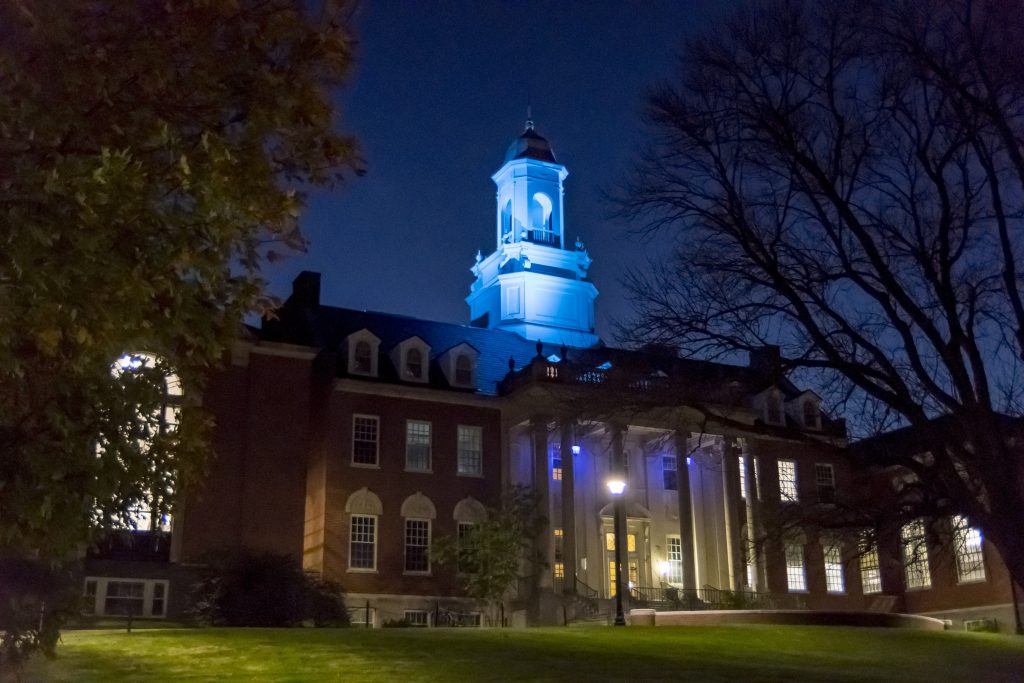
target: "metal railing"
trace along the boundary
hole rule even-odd
[[[548,230],[532,229],[527,232],[527,240],[534,243],[552,246],[559,248],[561,244],[560,236],[553,231]]]
[[[760,592],[749,590],[732,591],[709,587],[694,589],[686,589],[669,586],[663,587],[648,587],[638,586],[629,590],[633,607],[643,607],[666,611],[736,610],[745,609],[806,609],[806,604],[802,597],[797,595]]]

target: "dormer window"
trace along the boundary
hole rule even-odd
[[[390,353],[391,360],[394,364],[400,379],[407,382],[426,383],[429,377],[430,347],[422,338],[414,336],[404,340],[393,348]]]
[[[473,377],[473,362],[468,353],[461,353],[456,356],[455,365],[455,384],[462,386],[470,386],[474,384]]]
[[[783,410],[781,397],[772,391],[766,396],[765,405],[765,419],[767,423],[778,425],[783,424]]]
[[[354,355],[354,363],[353,367],[355,372],[366,374],[371,374],[372,370],[372,353],[370,345],[367,341],[358,341],[355,346]]]
[[[349,335],[346,340],[347,369],[350,374],[374,377],[378,376],[378,351],[380,339],[367,329],[363,329]]]
[[[420,349],[416,348],[411,348],[406,352],[405,361],[405,374],[408,379],[418,380],[422,379],[424,374],[423,355]]]
[[[476,368],[478,353],[474,347],[466,343],[461,343],[446,350],[437,357],[437,366],[443,373],[449,385],[454,388],[467,389],[476,389]]]
[[[803,424],[805,428],[815,430],[820,429],[820,411],[816,402],[812,400],[806,400],[803,404]]]

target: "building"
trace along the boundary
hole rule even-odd
[[[718,605],[741,600],[752,606],[855,610],[904,610],[948,614],[968,604],[971,618],[995,614],[987,607],[1006,604],[1005,571],[991,552],[984,553],[987,572],[958,578],[977,586],[928,603],[916,592],[921,563],[891,563],[902,555],[899,543],[869,548],[824,528],[791,524],[780,534],[778,521],[827,516],[849,492],[863,490],[859,473],[850,470],[844,424],[822,412],[817,395],[794,385],[781,372],[777,348],[754,352],[745,366],[682,359],[663,348],[627,350],[605,346],[594,332],[596,288],[587,275],[592,261],[579,240],[570,241],[564,225],[563,183],[569,173],[530,121],[493,177],[497,190],[494,252],[475,259],[468,326],[334,307],[320,301],[320,274],[303,272],[279,313],[237,344],[224,368],[211,376],[201,402],[217,419],[209,474],[176,513],[172,532],[124,532],[120,546],[97,550],[87,566],[86,590],[96,614],[123,608],[125,600],[135,600],[142,615],[157,617],[181,610],[186,571],[213,549],[247,548],[285,554],[345,588],[356,620],[379,625],[396,618],[427,626],[442,616],[477,624],[480,607],[461,594],[456,574],[431,562],[432,539],[460,534],[484,517],[510,483],[533,486],[549,523],[534,544],[543,568],[517,587],[508,604],[513,623],[557,623],[601,612],[615,592],[613,499],[605,485],[614,468],[626,474],[623,570],[633,604]],[[132,561],[143,534],[148,562]],[[903,548],[921,540],[911,533]]]

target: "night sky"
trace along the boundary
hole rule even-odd
[[[597,301],[598,332],[607,343],[613,341],[610,320],[630,315],[619,280],[627,265],[643,263],[650,249],[625,233],[624,226],[609,217],[610,207],[601,201],[601,190],[615,188],[642,138],[641,113],[645,88],[674,75],[677,54],[686,36],[719,16],[728,3],[696,0],[669,2],[542,2],[536,1],[422,2],[410,0],[368,0],[355,18],[359,45],[356,69],[350,82],[338,96],[341,128],[358,137],[369,171],[332,192],[312,196],[302,226],[311,246],[307,254],[293,256],[269,272],[272,293],[287,297],[292,279],[301,270],[321,271],[323,304],[403,314],[448,322],[468,323],[467,294],[476,250],[486,255],[494,249],[495,187],[489,177],[500,167],[507,145],[522,132],[529,97],[537,130],[550,140],[558,159],[570,172],[565,184],[566,230],[569,240],[579,236],[595,261],[589,273],[601,293]]]

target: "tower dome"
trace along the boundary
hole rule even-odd
[[[516,159],[527,158],[552,163],[558,163],[548,140],[535,131],[532,121],[528,121],[524,132],[509,145],[504,159],[505,163]]]

